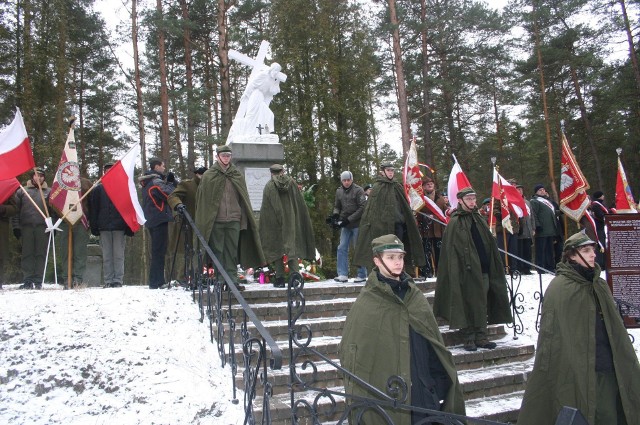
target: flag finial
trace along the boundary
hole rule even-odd
[[[622,148],[617,148],[616,151],[618,156],[620,156],[622,151]]]

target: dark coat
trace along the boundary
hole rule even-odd
[[[243,217],[246,222],[246,226],[241,226],[238,247],[238,258],[242,266],[249,267],[264,265],[265,261],[261,246],[257,227],[250,202],[245,180],[239,170],[232,163],[225,171],[217,162],[204,173],[196,194],[196,208],[195,219],[196,225],[206,240],[210,237],[217,216],[226,182],[230,181],[238,195]]]
[[[451,328],[481,327],[487,324],[508,323],[512,321],[507,285],[504,269],[497,246],[484,217],[477,212],[468,212],[459,207],[453,213],[443,236],[434,305],[435,316],[447,319]],[[471,220],[475,222],[489,258],[489,292],[485,295],[482,286],[482,272],[481,263],[471,235]],[[479,313],[474,310],[474,301],[487,297],[487,318],[480,317]]]
[[[145,227],[150,228],[156,227],[166,222],[173,222],[173,217],[172,212],[168,202],[168,197],[174,190],[175,186],[166,182],[162,176],[152,171],[148,171],[140,180],[142,187],[143,212],[146,220]]]
[[[265,185],[260,213],[259,231],[262,248],[266,261],[270,263],[281,259],[284,253],[291,259],[301,258],[310,260],[315,258],[315,241],[309,213],[301,193],[296,183],[290,176],[282,175],[273,178]]]
[[[451,353],[446,348],[429,303],[426,298],[410,279],[409,289],[403,300],[396,295],[388,284],[380,282],[377,277],[377,268],[374,268],[361,292],[348,313],[339,350],[341,366],[386,394],[387,379],[394,375],[401,377],[411,389],[411,363],[410,328],[428,341],[448,375],[451,384],[444,400],[443,411],[459,414],[465,414],[464,400]],[[373,397],[370,393],[348,377],[345,377],[345,390],[348,394]],[[411,414],[405,411],[401,412],[387,409],[395,425],[411,425]],[[376,415],[371,415],[364,422],[368,424],[383,424],[382,419]],[[411,404],[411,393],[409,389],[407,404]]]
[[[376,180],[367,202],[360,224],[353,262],[357,265],[369,268],[373,267],[371,243],[374,238],[388,234],[395,234],[396,224],[401,218],[407,226],[406,234],[402,241],[407,255],[404,260],[410,265],[421,267],[427,264],[420,235],[414,215],[405,196],[404,190],[400,184],[385,177],[379,176]]]
[[[547,198],[536,195],[530,201],[531,207],[535,221],[536,237],[549,237],[558,235],[559,233],[558,225],[555,211],[552,211],[540,198],[554,204],[551,200]]]
[[[556,277],[551,281],[544,295],[540,332],[538,338],[534,368],[528,380],[517,425],[553,425],[562,406],[571,406],[579,409],[590,424],[595,424],[596,390],[596,330],[596,300],[600,304],[613,356],[614,365],[620,396],[628,425],[640,425],[638,410],[640,405],[640,364],[606,282],[600,278],[600,269],[597,264],[593,281],[589,281],[567,263],[559,263]]]
[[[366,197],[362,188],[356,184],[352,184],[347,190],[341,185],[336,191],[333,214],[338,214],[341,221],[346,219],[350,222],[346,227],[350,229],[353,229],[358,227],[366,205]]]
[[[89,195],[89,222],[92,234],[98,236],[101,231],[129,231],[128,226],[106,192],[102,184],[98,184]]]
[[[24,191],[26,191],[38,206],[43,213],[45,209],[38,187],[34,185],[31,179],[22,188],[22,190],[18,189],[14,195],[16,206],[18,213],[11,218],[12,228],[20,228],[24,226],[46,226],[45,221],[41,214],[27,197]],[[46,182],[42,183],[42,192],[47,203],[51,191]]]

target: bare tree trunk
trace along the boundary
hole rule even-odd
[[[191,170],[195,169],[195,125],[193,93],[193,81],[192,48],[191,39],[189,11],[186,0],[180,0],[181,11],[184,22],[184,34],[183,34],[185,53],[185,72],[187,95],[187,166]],[[181,168],[185,167],[181,162]],[[182,172],[184,173],[184,168]]]
[[[640,69],[634,43],[633,36],[626,7],[625,0],[617,0],[621,8],[628,45],[629,49],[629,55],[633,70],[636,83],[636,87],[640,95]],[[640,115],[640,110],[638,112]]]
[[[217,123],[217,85],[215,81],[213,81],[214,75],[212,61],[212,49],[207,38],[204,43],[205,49],[205,60],[204,69],[205,79],[204,83],[208,93],[211,93],[205,97],[207,116],[206,132],[207,138],[206,154],[204,155],[205,167],[209,167],[209,165],[213,160],[213,152],[211,144],[207,142],[213,139],[213,111],[215,111],[216,119],[216,125]]]
[[[496,128],[496,132],[498,147],[498,155],[502,156],[502,150],[504,144],[502,134],[502,129],[500,121],[500,116],[498,107],[497,96],[497,91],[495,75],[492,76],[493,80],[492,93],[493,106],[494,110],[494,116]]]
[[[392,32],[394,58],[394,62],[397,84],[397,89],[399,113],[400,119],[403,154],[409,150],[411,139],[407,97],[401,46],[400,44],[399,25],[396,10],[396,0],[388,0],[390,16],[390,22],[393,29]]]
[[[163,18],[162,0],[156,0],[156,5],[158,32],[158,46],[159,62],[160,84],[161,125],[160,132],[161,154],[161,158],[169,168],[170,151],[168,105],[167,71],[166,66],[165,37]]]
[[[138,0],[132,0],[132,9],[131,13],[132,23],[132,38],[134,65],[134,77],[136,92],[136,101],[139,141],[141,148],[141,155],[142,169],[144,170],[147,163],[146,156],[145,128],[144,121],[143,95],[139,63],[138,38],[137,11],[137,4]],[[142,241],[141,260],[142,266],[140,274],[140,281],[146,285],[148,282],[148,276],[145,270],[148,270],[147,253],[147,235],[143,228],[142,233]]]
[[[423,97],[422,119],[423,129],[423,143],[426,163],[431,166],[434,166],[433,155],[433,148],[431,138],[431,88],[429,82],[430,65],[428,47],[428,36],[426,23],[427,21],[427,8],[425,0],[421,0],[421,20],[422,24],[421,37],[422,63]],[[435,171],[433,177],[436,181]]]
[[[604,185],[604,181],[602,175],[601,165],[598,153],[596,149],[593,133],[590,122],[582,95],[577,73],[573,65],[570,65],[570,72],[576,94],[578,100],[581,117],[585,126],[586,135],[590,146],[595,163],[597,177],[598,179],[598,188],[603,191]]]
[[[84,135],[84,89],[84,66],[82,63],[80,66],[80,74],[79,78],[80,86],[78,90],[78,113],[80,140],[79,146],[81,163],[80,168],[82,175],[87,175],[86,147],[86,143]],[[100,170],[102,170],[101,167],[105,164],[98,164]]]
[[[178,112],[177,107],[175,101],[175,95],[170,98],[172,114],[174,130],[175,146],[176,154],[178,158],[180,173],[181,176],[186,176],[186,171],[184,159],[182,153],[181,138],[181,134],[178,117]],[[175,85],[173,79],[173,74],[170,80],[171,86],[172,91],[175,92]]]
[[[56,121],[55,140],[52,146],[61,146],[60,151],[62,151],[66,138],[68,128],[66,120],[66,113],[67,87],[66,83],[69,66],[66,55],[67,49],[67,27],[65,18],[67,9],[62,1],[56,1],[56,10],[58,22],[57,28],[58,34],[58,49],[55,61],[56,81]]]
[[[541,49],[540,44],[540,39],[539,30],[537,22],[536,10],[537,10],[536,0],[532,1],[533,13],[533,26],[535,42],[535,46],[537,57],[537,61],[540,78],[541,94],[542,98],[544,119],[546,140],[548,157],[548,175],[554,199],[559,202],[559,198],[555,183],[554,165],[552,145],[548,111],[546,93],[544,73]]]
[[[217,19],[219,36],[218,49],[218,54],[220,61],[220,69],[221,115],[221,134],[225,141],[232,123],[231,106],[231,94],[229,74],[229,65],[227,32],[226,17],[228,9],[235,4],[235,0],[228,1],[222,0],[218,0],[218,10]]]

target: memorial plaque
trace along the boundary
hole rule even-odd
[[[248,192],[253,211],[259,211],[261,207],[264,188],[271,176],[269,168],[245,168],[245,176]]]
[[[640,310],[623,303],[640,306],[640,214],[618,214],[604,216],[607,230],[607,281],[615,298],[623,302],[622,309],[626,327],[640,327]]]

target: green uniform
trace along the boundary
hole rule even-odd
[[[183,227],[183,217],[175,211],[176,206],[180,204],[184,204],[189,215],[195,219],[197,189],[201,178],[197,176],[193,179],[188,179],[182,180],[168,198],[168,203],[174,211],[174,222],[169,224],[169,239],[166,264],[170,274],[172,265],[174,268],[173,275],[168,277],[171,279],[175,278],[179,280],[185,279],[184,244],[184,237],[192,238],[192,234],[191,227],[187,225]]]
[[[283,255],[288,255],[290,270],[298,271],[298,258],[311,259],[315,258],[315,241],[309,213],[301,193],[296,183],[290,176],[284,175],[272,176],[270,181],[265,185],[260,213],[260,222],[259,229],[262,249],[264,253],[266,261],[270,263],[275,263],[277,277],[283,276],[283,266],[282,259]]]
[[[24,187],[16,192],[15,197],[18,214],[12,218],[12,226],[21,230],[22,251],[21,266],[24,280],[40,284],[43,278],[49,235],[45,232],[46,226],[44,219],[25,194],[23,190],[26,190],[33,200],[38,206],[43,213],[45,209],[38,187],[34,185],[31,178]],[[45,182],[41,185],[45,200],[48,201],[50,190]]]
[[[423,337],[433,349],[448,378],[448,391],[443,397],[442,411],[465,415],[465,410],[462,389],[458,379],[452,356],[445,346],[432,310],[426,298],[410,279],[408,290],[402,299],[394,293],[390,285],[379,281],[377,275],[378,269],[374,268],[359,295],[348,314],[339,348],[340,362],[344,368],[386,394],[387,380],[394,375],[401,377],[408,385],[408,398],[405,404],[412,404],[411,395],[412,382],[411,357],[417,354],[412,351],[411,330]],[[356,396],[375,397],[351,378],[345,377],[345,392]],[[411,425],[411,413],[408,411],[386,410],[395,425]],[[366,414],[363,418],[366,425],[386,423],[377,414]],[[419,364],[428,362],[427,356],[414,359]]]
[[[617,425],[611,422],[599,420],[596,414],[596,407],[604,396],[598,392],[599,377],[596,371],[596,320],[603,320],[610,345],[622,410],[628,425],[640,425],[638,410],[640,405],[640,364],[606,282],[599,277],[600,269],[597,263],[593,281],[589,281],[569,264],[564,262],[558,264],[556,277],[550,283],[544,295],[540,332],[538,338],[534,368],[528,380],[517,425],[553,425],[562,406],[578,408],[591,425]],[[602,315],[597,313],[597,304],[601,307]],[[618,425],[625,423],[618,420]]]
[[[232,279],[237,279],[237,273],[236,266],[239,262],[243,267],[253,267],[260,266],[265,264],[264,256],[261,248],[258,231],[249,198],[245,180],[239,170],[232,163],[225,171],[217,162],[204,173],[197,191],[195,221],[198,228],[214,252],[220,256],[225,269]],[[226,190],[234,190],[237,197],[241,215],[239,221],[222,221],[221,217],[228,212],[220,210],[227,207],[221,202]]]
[[[460,207],[454,211],[443,235],[434,305],[435,316],[447,319],[450,327],[463,329],[472,328],[486,329],[487,324],[508,323],[512,321],[507,286],[503,266],[495,241],[484,218],[477,211],[467,212]],[[486,254],[488,265],[487,273],[483,273],[481,260],[473,240],[471,230],[472,222],[474,222]]]
[[[415,218],[405,196],[402,186],[398,183],[385,177],[378,176],[366,204],[360,223],[359,232],[353,261],[357,265],[369,268],[373,267],[373,262],[371,254],[371,243],[373,239],[386,234],[395,234],[403,241],[407,255],[404,261],[408,269],[414,266],[423,267],[426,263],[422,242]],[[406,234],[400,235],[397,231],[402,225],[406,226]]]

